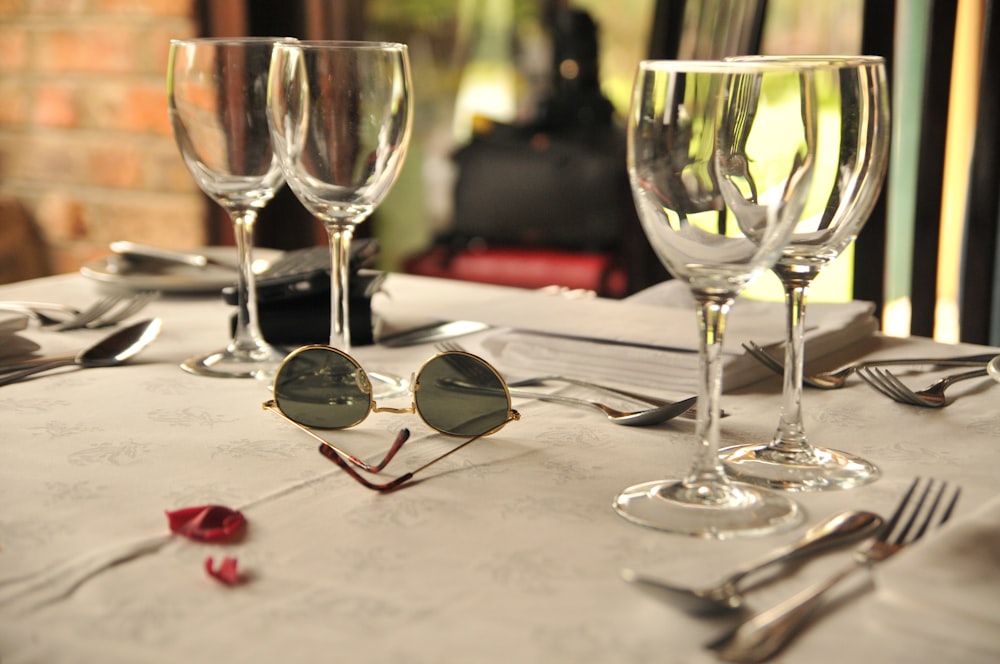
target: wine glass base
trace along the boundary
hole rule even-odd
[[[736,483],[714,484],[688,484],[680,481],[664,480],[643,483],[628,488],[616,497],[613,506],[616,512],[627,520],[651,528],[702,538],[727,539],[738,537],[766,535],[798,525],[804,516],[797,503],[780,493]]]
[[[285,356],[284,352],[269,346],[249,351],[238,351],[231,349],[227,349],[202,356],[185,359],[180,365],[183,370],[194,375],[225,378],[253,378],[260,379],[263,372],[273,374]]]
[[[766,444],[732,446],[722,449],[719,454],[728,475],[738,482],[787,491],[820,491],[849,489],[869,484],[879,478],[881,473],[875,465],[861,458],[841,451],[811,447],[805,451],[786,452]]]

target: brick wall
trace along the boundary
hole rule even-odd
[[[9,204],[0,207],[0,215],[14,203],[34,222],[47,250],[49,270],[56,272],[76,271],[82,263],[107,253],[108,242],[117,239],[131,239],[167,247],[195,247],[206,243],[206,200],[189,176],[174,142],[166,108],[165,72],[169,38],[197,36],[193,0],[0,0],[0,198]],[[0,216],[0,226],[12,227],[17,216]]]

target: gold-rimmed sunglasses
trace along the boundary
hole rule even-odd
[[[463,351],[446,351],[436,355],[425,362],[412,380],[413,402],[406,408],[383,407],[376,404],[368,374],[354,358],[339,349],[324,345],[308,345],[295,350],[284,359],[274,378],[272,399],[263,403],[263,408],[274,412],[320,442],[320,452],[365,487],[381,491],[390,491],[399,487],[419,472],[480,438],[493,433],[520,416],[512,407],[509,388],[497,370],[482,358]],[[373,483],[359,474],[355,468],[371,473],[379,473],[390,462],[409,437],[408,429],[402,430],[385,456],[376,464],[366,463],[323,438],[312,429],[338,430],[355,427],[373,413],[416,414],[431,428],[445,435],[470,438],[416,469],[383,484]]]

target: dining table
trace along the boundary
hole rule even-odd
[[[616,514],[612,501],[628,485],[686,474],[698,445],[694,420],[682,417],[651,426],[619,426],[595,409],[517,396],[512,402],[521,417],[430,467],[395,492],[365,489],[319,452],[316,440],[261,407],[272,396],[269,379],[225,379],[190,375],[178,367],[185,358],[226,344],[233,309],[215,292],[165,292],[134,317],[161,319],[160,335],[148,348],[120,367],[58,369],[0,388],[0,663],[125,662],[547,662],[717,662],[708,645],[743,619],[826,577],[852,559],[854,544],[781,569],[748,590],[744,612],[694,616],[622,579],[627,568],[683,586],[707,586],[738,566],[794,541],[813,524],[844,509],[868,510],[887,517],[915,477],[936,478],[962,489],[951,521],[836,592],[801,633],[772,660],[779,662],[997,662],[1000,650],[1000,386],[988,377],[953,385],[945,408],[920,408],[891,401],[855,377],[839,390],[805,390],[803,411],[810,440],[865,457],[881,470],[877,481],[847,490],[794,492],[803,516],[799,522],[772,534],[719,540],[688,537],[638,525]],[[498,342],[550,321],[568,301],[589,344],[640,315],[658,330],[697,335],[695,310],[679,310],[556,292],[545,293],[390,272],[372,299],[375,340],[440,319],[494,315],[486,329],[453,340],[513,378],[533,375],[530,352],[515,363]],[[353,429],[318,432],[358,456],[381,457],[403,426],[412,436],[383,474],[394,477],[447,450],[457,442],[428,428],[417,415],[376,412]],[[723,445],[768,441],[775,431],[781,406],[781,377],[764,370],[725,387],[720,425]],[[876,357],[943,357],[992,349],[915,337],[889,337],[870,329],[814,359],[807,354],[810,370]],[[0,300],[86,303],[110,287],[73,272],[0,286]],[[408,378],[440,348],[433,342],[391,346],[379,342],[350,349],[364,368]],[[171,529],[171,517],[205,505],[226,507],[245,519],[232,537],[199,539]],[[109,333],[109,328],[56,332],[31,323],[17,335],[36,343],[40,355],[75,353]],[[622,374],[618,386],[671,399],[694,395],[691,385]],[[548,382],[535,390],[613,402],[609,392]],[[697,367],[695,349],[659,350],[643,345],[649,372],[679,353]],[[942,366],[898,371],[915,388],[948,371]],[[542,328],[548,356],[580,339]],[[384,402],[405,407],[413,397],[403,393]],[[613,339],[601,348],[629,350],[627,340]],[[778,338],[784,333],[781,314],[770,317]]]

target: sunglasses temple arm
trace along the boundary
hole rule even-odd
[[[487,432],[476,436],[469,439],[440,456],[435,458],[414,470],[407,473],[385,484],[373,484],[358,474],[331,446],[324,444],[319,446],[319,450],[322,455],[333,462],[366,488],[383,492],[389,492],[394,490],[410,480],[413,476],[437,462],[447,457],[491,432]],[[400,433],[401,438],[404,432],[408,435],[408,430],[404,429]],[[398,445],[403,444],[397,440]]]
[[[405,429],[400,432],[393,445],[382,460],[377,465],[371,465],[342,450],[324,439],[309,428],[293,420],[281,412],[272,399],[262,404],[263,408],[272,412],[301,430],[335,452],[341,459],[351,463],[368,472],[376,473],[385,468],[409,437],[409,432]],[[404,430],[406,434],[402,435]]]
[[[388,492],[397,488],[412,478],[413,473],[409,472],[385,484],[374,484],[363,477],[343,458],[330,446],[322,443],[319,447],[319,452],[325,457],[334,463],[354,479],[366,488],[383,492]],[[402,446],[401,438],[404,443],[409,435],[408,429],[402,429],[397,439],[397,444]]]

